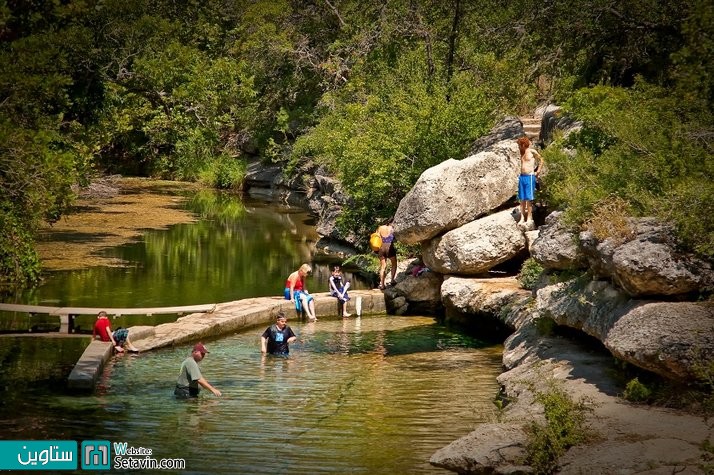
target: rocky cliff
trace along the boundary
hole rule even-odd
[[[506,338],[503,361],[506,372],[498,379],[509,402],[500,422],[479,427],[474,432],[434,454],[432,464],[461,473],[531,473],[532,467],[523,466],[529,424],[543,419],[543,409],[535,397],[556,380],[574,397],[587,397],[592,413],[589,422],[600,441],[571,448],[559,462],[560,473],[638,473],[646,467],[662,468],[661,474],[684,466],[698,474],[705,454],[700,445],[713,436],[704,419],[654,408],[632,407],[616,396],[622,391],[607,374],[613,360],[621,360],[670,380],[685,383],[704,382],[713,375],[708,367],[714,359],[714,303],[710,298],[713,282],[711,263],[680,251],[671,228],[650,218],[629,220],[627,236],[599,239],[590,233],[568,228],[557,211],[538,221],[539,230],[519,228],[514,198],[519,154],[514,140],[523,133],[510,118],[480,147],[474,147],[475,154],[461,161],[452,160],[426,171],[400,204],[394,223],[398,241],[421,244],[422,259],[404,265],[395,285],[384,291],[388,310],[400,314],[418,313],[429,307],[446,320]],[[515,269],[529,256],[544,267],[537,286],[532,291],[522,289],[515,277],[505,277],[497,270],[510,262]],[[542,332],[541,328],[571,329],[556,336]],[[590,345],[579,345],[578,333],[589,338]],[[411,272],[426,266],[429,272]]]

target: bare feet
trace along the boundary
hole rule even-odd
[[[351,316],[353,314],[345,313],[343,314],[343,318],[347,318]]]

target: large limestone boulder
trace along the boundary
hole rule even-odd
[[[539,232],[530,249],[531,256],[545,268],[562,270],[580,268],[586,266],[586,260],[578,245],[578,235],[576,231],[565,226],[562,222],[562,212],[556,211],[547,216],[544,225],[539,228]]]
[[[422,249],[422,257],[427,266],[438,272],[445,274],[475,275],[485,272],[499,264],[516,256],[526,249],[526,239],[523,233],[518,227],[509,210],[505,210],[471,222],[423,244]]]
[[[714,302],[652,302],[631,300],[626,293],[603,281],[590,282],[586,284],[574,280],[542,288],[537,292],[536,307],[540,315],[551,318],[558,324],[578,329],[600,340],[613,355],[636,366],[651,371],[669,379],[684,381],[702,380],[700,369],[704,363],[714,358]]]
[[[446,320],[473,326],[475,319],[483,322],[475,327],[483,328],[486,321],[490,322],[492,327],[505,327],[510,332],[520,327],[527,316],[527,312],[521,311],[531,299],[531,292],[522,288],[517,280],[512,277],[496,278],[471,278],[452,276],[446,276],[441,286],[441,298],[445,308]]]
[[[512,198],[517,190],[517,184],[519,153],[515,140],[505,140],[494,145],[490,148],[461,160],[448,160],[425,171],[401,201],[395,214],[393,226],[397,239],[407,244],[414,244],[459,227],[498,208]]]
[[[642,302],[619,318],[603,339],[603,343],[616,357],[633,363],[640,367],[669,378],[686,382],[703,379],[705,375],[704,370],[714,359],[714,302]]]
[[[580,233],[581,247],[596,275],[603,277],[610,277],[630,295],[634,297],[659,295],[668,296],[711,290],[714,279],[711,264],[693,256],[679,251],[671,228],[660,224],[650,217],[632,220],[633,237],[624,243],[611,238],[600,241],[587,231]]]

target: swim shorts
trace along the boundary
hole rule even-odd
[[[522,174],[519,176],[518,197],[519,200],[533,201],[534,199],[535,192],[536,176],[533,174]]]

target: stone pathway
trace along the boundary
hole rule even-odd
[[[253,298],[218,304],[211,313],[196,313],[182,317],[173,322],[152,326],[134,326],[129,328],[129,338],[137,349],[142,352],[167,346],[191,343],[218,337],[260,325],[266,325],[274,322],[277,312],[282,310],[290,320],[297,318],[293,304],[282,297]],[[95,340],[90,343],[68,377],[68,388],[86,391],[92,390],[105,364],[113,354],[111,344]],[[378,290],[350,290],[351,300],[350,309],[354,309],[355,302],[360,298],[362,303],[362,315],[386,312],[384,294]],[[318,318],[327,316],[338,317],[336,299],[327,293],[312,294],[315,300],[315,313]]]
[[[278,311],[282,310],[290,320],[297,318],[293,304],[282,297],[259,297],[218,304],[212,313],[197,313],[181,317],[174,322],[151,326],[134,326],[129,329],[132,342],[142,352],[166,346],[184,344],[237,332],[244,329],[273,322]],[[384,295],[378,290],[351,290],[350,310],[354,309],[354,304],[359,296],[362,300],[362,314],[385,313]],[[327,293],[314,293],[316,317],[337,316],[336,299]]]

